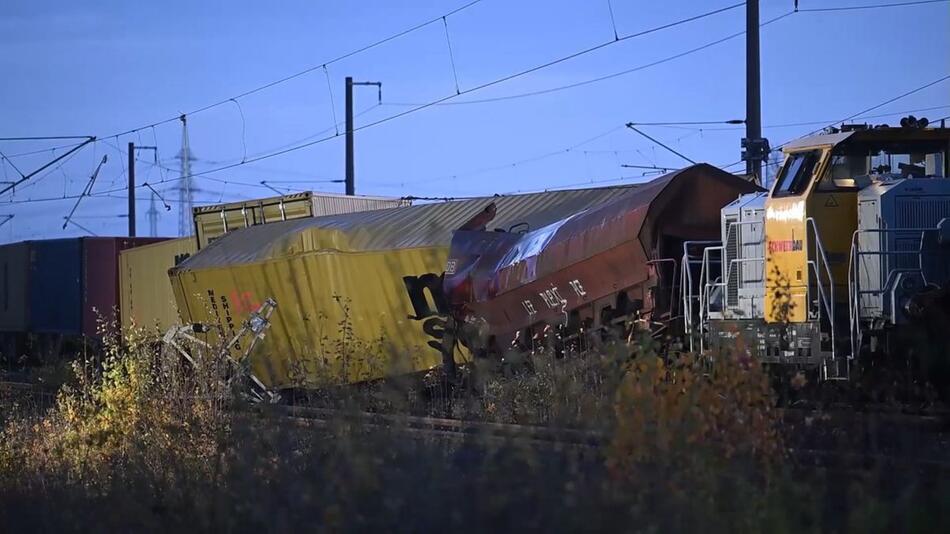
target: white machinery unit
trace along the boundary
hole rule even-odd
[[[681,286],[685,332],[689,333],[689,349],[703,351],[709,347],[714,348],[733,343],[739,331],[750,331],[754,324],[764,318],[765,281],[764,276],[764,230],[766,191],[742,195],[721,209],[721,242],[685,242],[681,269]],[[755,354],[764,350],[758,341],[748,348]],[[698,282],[694,284],[694,263],[699,263]],[[690,247],[699,245],[702,249],[701,259]]]
[[[722,258],[721,268],[722,292],[723,299],[721,309],[722,319],[751,319],[764,317],[764,225],[766,192],[743,195],[723,208],[721,212]]]
[[[950,180],[935,178],[898,178],[875,182],[858,192],[858,228],[852,242],[852,286],[850,291],[852,300],[852,316],[863,322],[871,322],[876,328],[903,323],[906,319],[904,309],[909,298],[928,287],[938,288],[950,282],[950,202]]]

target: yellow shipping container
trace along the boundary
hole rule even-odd
[[[138,327],[155,328],[163,332],[180,321],[171,285],[168,278],[168,270],[197,252],[196,243],[194,237],[185,237],[133,248],[121,251],[119,257],[119,286],[122,329],[126,332],[133,324]]]
[[[537,228],[630,191],[628,187],[549,192],[477,199],[284,221],[241,229],[220,237],[169,273],[183,321],[208,324],[230,339],[241,327],[243,321],[269,297],[278,303],[265,338],[250,355],[251,371],[270,388],[357,382],[408,372],[429,370],[441,364],[441,341],[447,310],[441,286],[453,231],[494,202],[498,210],[490,228]],[[454,356],[460,361],[468,357],[459,349]],[[233,356],[240,357],[245,349],[235,348]]]
[[[435,367],[441,362],[441,352],[429,342],[438,343],[425,330],[441,326],[439,317],[426,317],[416,321],[404,279],[427,273],[441,273],[448,256],[448,247],[427,248],[361,253],[313,252],[267,261],[176,275],[176,297],[188,307],[183,312],[191,322],[222,325],[229,339],[241,328],[242,321],[267,298],[272,298],[278,303],[263,347],[268,357],[252,357],[252,372],[268,386],[277,387],[363,381]],[[242,349],[238,346],[234,356],[240,356]]]
[[[199,249],[203,248],[229,231],[264,224],[309,217],[391,208],[409,205],[410,201],[398,198],[375,197],[309,192],[302,192],[282,196],[196,207],[192,209]]]

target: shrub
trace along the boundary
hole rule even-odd
[[[609,453],[609,464],[614,473],[635,477],[641,467],[687,472],[712,468],[733,460],[749,461],[765,469],[781,460],[783,453],[778,427],[779,416],[767,376],[758,363],[744,358],[727,355],[705,358],[690,354],[678,354],[666,359],[659,357],[648,347],[641,346],[627,365],[625,375],[616,393],[615,412],[615,430]]]
[[[17,419],[8,423],[0,435],[0,476],[7,483],[18,479],[41,487],[58,479],[81,484],[96,484],[125,474],[117,471],[145,471],[160,478],[178,468],[179,472],[203,473],[227,430],[222,408],[230,396],[223,383],[220,363],[201,355],[197,373],[185,373],[178,358],[163,358],[159,350],[132,334],[120,346],[115,338],[107,338],[101,362],[85,360],[73,362],[74,385],[63,386],[51,410],[37,417]]]

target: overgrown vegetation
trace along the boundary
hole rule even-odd
[[[16,399],[5,399],[8,416],[0,436],[0,531],[167,531],[398,530],[402,531],[499,529],[681,531],[845,530],[878,531],[937,529],[949,519],[941,507],[950,496],[947,484],[874,478],[873,472],[860,480],[852,470],[804,468],[789,459],[766,378],[755,363],[723,355],[713,358],[663,354],[653,342],[615,343],[595,353],[558,357],[546,352],[523,356],[523,365],[500,372],[482,367],[469,377],[465,394],[438,396],[437,412],[492,421],[563,426],[596,432],[607,441],[601,448],[484,440],[477,436],[461,439],[407,432],[399,428],[367,428],[343,419],[325,425],[247,409],[229,383],[229,365],[213,351],[191,346],[195,366],[134,335],[122,341],[109,340],[103,360],[74,363],[72,384],[61,391],[52,407],[15,408]],[[357,409],[410,410],[420,406],[416,385],[397,381],[366,387],[358,396],[347,389],[336,392]]]

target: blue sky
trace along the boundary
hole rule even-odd
[[[109,156],[92,192],[77,211],[77,223],[103,236],[125,233],[125,200],[100,195],[126,183],[126,144],[157,145],[162,165],[175,169],[182,128],[175,121],[120,137],[103,137],[194,110],[315,65],[462,6],[466,1],[256,2],[79,2],[6,0],[0,18],[0,136],[97,135],[101,139],[54,169],[0,199],[0,214],[16,214],[0,231],[1,241],[82,235],[79,227],[60,228],[75,200],[23,201],[80,194],[103,153]],[[744,40],[742,36],[676,60],[604,81],[536,96],[483,103],[436,106],[357,132],[357,193],[374,195],[466,196],[573,186],[618,184],[648,179],[619,164],[682,166],[682,160],[621,126],[626,122],[713,121],[744,117]],[[950,2],[900,8],[793,14],[761,29],[763,130],[774,146],[818,126],[772,127],[768,126],[842,118],[950,73]],[[456,92],[444,25],[437,23],[280,85],[188,117],[195,173],[300,142],[320,132],[334,134],[333,119],[343,120],[343,77],[383,82],[383,104],[378,106],[375,88],[357,88],[357,125],[366,124]],[[446,19],[460,88],[464,90],[614,38],[608,1],[483,1]],[[590,54],[449,101],[459,102],[521,94],[570,84],[630,69],[706,44],[745,29],[742,8],[609,46]],[[270,179],[277,187],[342,192],[343,184],[285,182],[342,179],[344,171],[343,136],[301,150],[197,178],[197,204],[270,196],[272,191],[247,185]],[[644,127],[645,131],[693,159],[720,165],[737,161],[743,129]],[[661,2],[611,0],[616,29],[621,36],[728,5],[730,1],[692,0]],[[944,82],[876,110],[875,114],[944,106],[917,114],[933,118],[950,115],[950,82]],[[64,141],[0,142],[0,148],[23,173],[41,166]],[[137,166],[138,182],[173,180],[178,174],[143,162]],[[762,22],[791,11],[793,0],[761,0]],[[801,8],[873,4],[882,0],[800,0]],[[160,217],[160,235],[173,235],[177,229],[177,203]],[[138,190],[138,234],[147,234],[148,192]],[[0,181],[16,180],[18,173],[5,161]],[[173,202],[174,182],[157,186]],[[898,115],[869,120],[897,123]],[[335,106],[331,106],[326,75],[330,78]]]

